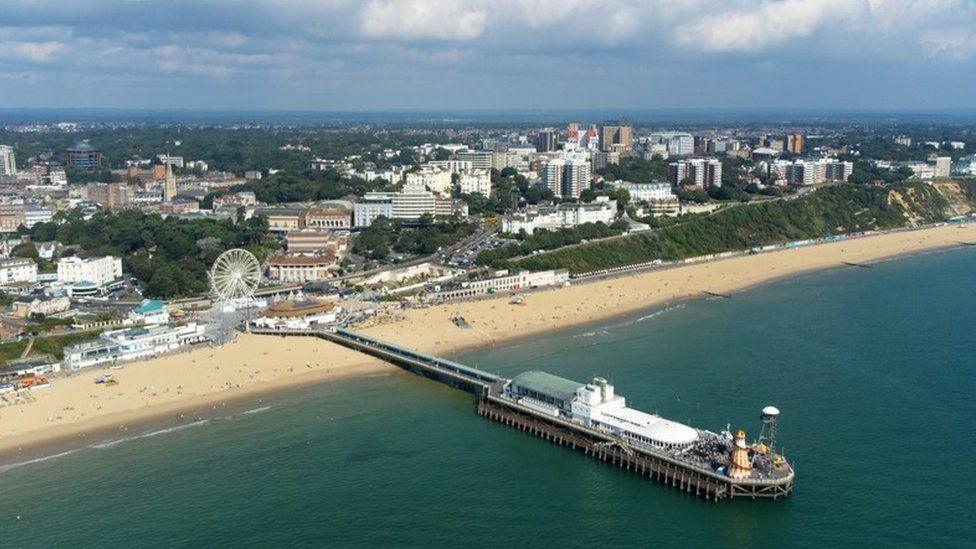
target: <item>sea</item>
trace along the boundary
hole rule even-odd
[[[705,501],[477,416],[473,396],[403,372],[304,388],[178,426],[116,436],[86,447],[3,469],[0,473],[0,547],[733,547],[973,547],[976,536],[976,330],[976,248],[960,248],[882,261],[869,268],[844,268],[798,276],[734,294],[731,299],[707,298],[463,354],[456,359],[507,376],[535,368],[580,381],[603,375],[635,407],[717,432],[729,426],[756,435],[760,410],[768,404],[781,408],[777,443],[797,470],[795,494],[783,501]]]

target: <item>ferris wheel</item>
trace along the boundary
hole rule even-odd
[[[222,253],[216,260],[211,268],[210,275],[211,288],[218,299],[227,302],[232,302],[252,299],[261,277],[261,270],[259,262],[253,254],[243,249],[231,249]]]

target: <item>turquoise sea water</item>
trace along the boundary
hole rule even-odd
[[[976,250],[964,248],[887,261],[868,269],[846,269],[807,275],[738,294],[731,300],[696,300],[667,309],[465,355],[460,360],[508,375],[539,368],[582,381],[599,374],[611,378],[633,406],[716,431],[728,424],[756,432],[760,407],[773,403],[782,410],[779,439],[798,474],[796,493],[790,500],[706,502],[477,416],[471,396],[404,373],[309,388],[270,399],[270,408],[254,406],[251,413],[234,412],[177,430],[87,449],[0,473],[0,543],[3,547],[160,546],[215,547],[266,546],[567,546],[970,547],[976,537],[974,464],[976,460]]]

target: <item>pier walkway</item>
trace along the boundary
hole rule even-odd
[[[424,354],[340,328],[335,330],[325,329],[265,329],[251,328],[251,333],[264,335],[301,336],[317,337],[389,362],[412,372],[478,395],[486,395],[492,386],[501,386],[507,379],[469,366],[445,359]]]

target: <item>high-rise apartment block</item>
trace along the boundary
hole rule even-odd
[[[722,163],[717,159],[711,158],[707,159],[698,158],[669,163],[669,179],[672,185],[678,186],[684,184],[703,187],[720,187],[722,183]]]

